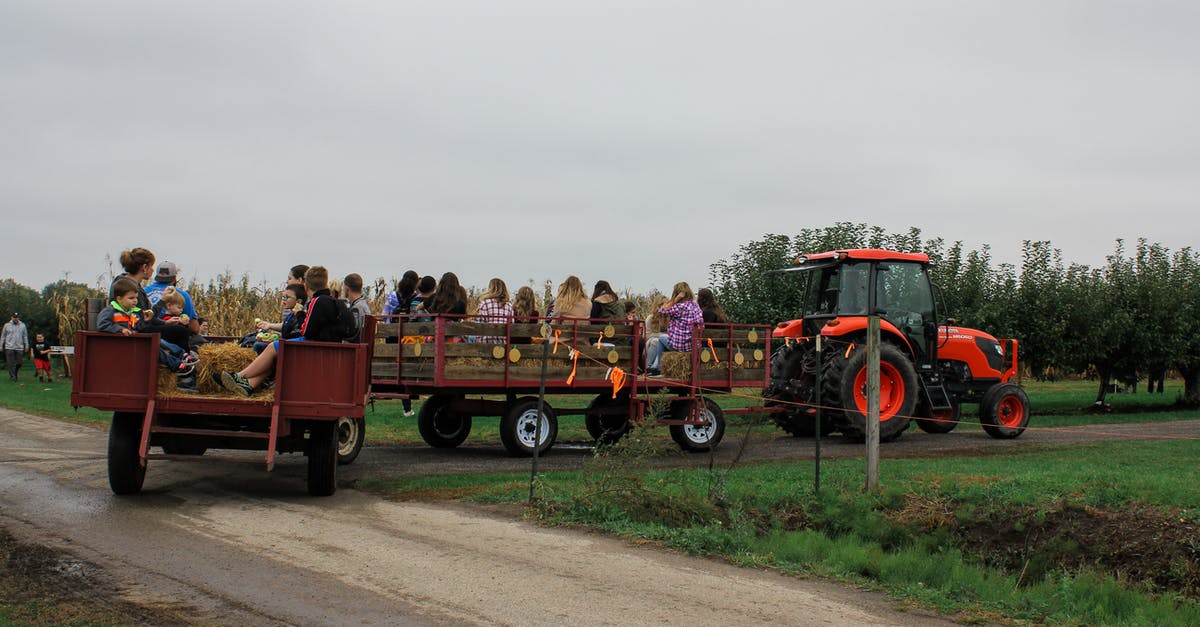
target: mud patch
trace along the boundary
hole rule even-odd
[[[39,545],[20,542],[4,529],[0,529],[0,624],[132,624],[185,625],[195,622],[196,616],[188,610],[142,606],[120,598],[117,585],[108,578],[100,567],[63,552]]]
[[[1069,572],[1085,567],[1108,574],[1122,581],[1154,592],[1171,592],[1194,598],[1200,597],[1200,525],[1180,510],[1136,504],[1117,510],[1100,509],[1076,504],[1055,503],[1044,506],[992,510],[969,521],[960,521],[952,530],[964,551],[980,556],[987,564],[1018,575],[1022,582],[1036,581],[1055,571]]]

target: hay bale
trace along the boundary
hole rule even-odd
[[[159,394],[166,395],[170,395],[177,390],[177,378],[176,374],[166,367],[160,364],[157,373],[157,390]]]
[[[661,364],[661,370],[663,378],[678,379],[689,379],[691,375],[691,363],[692,355],[690,351],[686,352],[668,351],[662,355]]]
[[[239,372],[252,362],[257,355],[251,348],[241,347],[234,343],[207,343],[198,348],[199,361],[197,365],[197,389],[202,394],[229,395],[227,391],[213,382],[211,374],[226,371]]]

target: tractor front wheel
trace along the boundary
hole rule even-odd
[[[980,418],[982,426],[989,436],[999,439],[1010,439],[1018,437],[1025,429],[1030,418],[1030,410],[1028,396],[1022,388],[1012,383],[1003,383],[993,387],[987,391],[980,405]]]

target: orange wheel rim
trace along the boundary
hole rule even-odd
[[[884,422],[896,416],[904,400],[905,392],[905,385],[898,369],[892,364],[885,362],[880,362],[880,422]],[[856,376],[854,387],[854,399],[857,410],[865,415],[867,411],[866,383],[867,379],[867,368],[863,367]]]
[[[1017,397],[1011,395],[1006,397],[998,404],[997,413],[997,417],[998,421],[1002,426],[1012,428],[1020,427],[1024,419],[1025,410],[1023,405]]]

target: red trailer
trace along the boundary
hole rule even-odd
[[[160,459],[244,462],[263,465],[271,471],[278,453],[301,452],[308,457],[307,484],[309,493],[317,497],[335,493],[339,433],[336,424],[341,417],[361,423],[368,392],[368,345],[315,342],[281,342],[277,356],[273,399],[160,394],[158,387],[158,334],[119,335],[80,331],[75,338],[76,359],[71,398],[73,407],[87,406],[114,413],[108,441],[108,471],[111,490],[120,495],[140,492],[149,460]],[[225,455],[204,455],[210,449],[263,451],[263,456]],[[151,447],[161,447],[162,453],[151,453]]]
[[[499,416],[501,441],[510,455],[523,456],[549,451],[556,439],[558,415],[583,414],[589,434],[599,443],[613,443],[650,415],[668,425],[673,439],[686,451],[706,451],[719,444],[725,429],[724,413],[764,412],[763,406],[724,411],[709,396],[739,387],[762,389],[769,380],[771,325],[710,324],[697,331],[690,352],[666,353],[663,377],[637,376],[646,343],[645,327],[641,321],[581,319],[562,319],[547,323],[520,322],[480,323],[467,316],[437,315],[423,320],[412,315],[387,318],[369,317],[365,330],[371,342],[371,397],[380,398],[426,397],[417,419],[421,436],[431,447],[450,448],[460,445],[470,433],[473,416]],[[543,405],[538,441],[538,395],[545,367],[545,393],[581,395],[590,402],[574,407]]]

